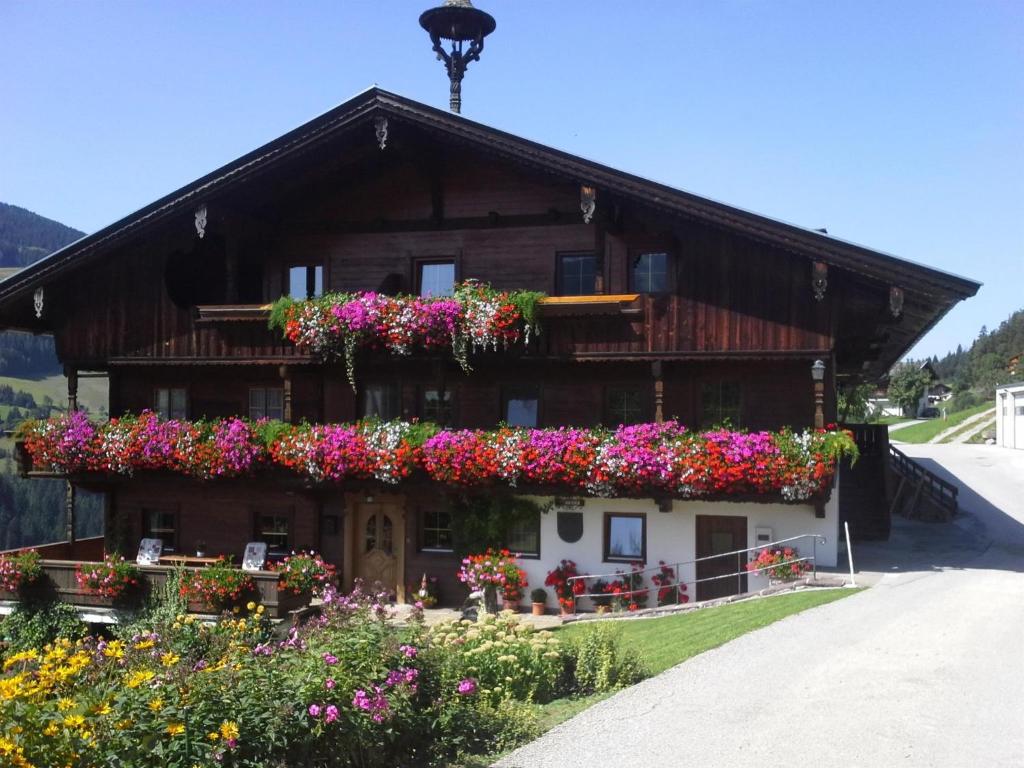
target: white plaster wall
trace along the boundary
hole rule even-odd
[[[547,574],[564,558],[575,561],[581,573],[596,575],[629,570],[628,564],[603,562],[603,529],[605,512],[646,512],[647,530],[647,568],[655,567],[661,559],[670,565],[693,560],[695,556],[696,515],[742,516],[747,518],[748,547],[757,546],[755,529],[763,526],[772,528],[772,539],[777,540],[804,534],[817,534],[825,537],[825,543],[818,542],[815,554],[819,566],[835,566],[837,562],[838,512],[838,491],[836,487],[825,507],[826,517],[816,519],[813,504],[772,504],[749,502],[674,501],[672,511],[660,512],[654,500],[586,498],[581,510],[583,514],[583,535],[578,542],[571,544],[562,541],[557,532],[557,509],[541,515],[541,557],[537,559],[520,559],[520,565],[527,574],[529,586],[524,599],[529,600],[529,589],[543,586]],[[688,590],[691,600],[695,599],[695,565],[681,567],[677,577],[690,583]],[[767,585],[767,577],[749,576],[748,589],[755,590]],[[793,543],[803,555],[812,555],[812,541],[807,539]],[[555,605],[554,594],[547,587],[549,607]],[[551,499],[534,497],[535,501],[544,504]],[[645,583],[650,586],[650,574],[646,574]]]
[[[996,445],[1009,448],[1024,449],[1024,416],[1017,415],[1016,408],[1024,405],[1024,385],[1019,385],[1000,388],[996,390]]]

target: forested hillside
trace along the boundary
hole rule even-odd
[[[0,441],[0,550],[61,540],[64,535],[66,484],[58,480],[27,480],[16,475],[10,454],[12,441],[4,439]],[[56,405],[53,397],[40,391],[52,390],[46,378],[62,372],[56,357],[52,337],[16,332],[0,332],[0,376],[6,377],[0,385],[0,427],[12,431],[23,418],[48,416],[64,405],[62,400]],[[81,237],[83,233],[19,207],[0,203],[0,269],[23,268]],[[88,494],[80,494],[77,501],[78,535],[95,535],[101,532],[101,498]]]
[[[932,362],[938,376],[958,391],[975,388],[989,390],[1000,384],[1008,383],[1012,379],[1024,379],[1024,365],[1011,375],[1009,368],[1011,359],[1024,353],[1024,309],[1014,312],[992,332],[983,327],[974,343],[966,351],[959,345],[956,351],[949,353],[941,359],[933,358]]]

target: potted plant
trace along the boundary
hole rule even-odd
[[[436,576],[429,576],[424,572],[419,582],[412,582],[407,585],[406,593],[408,602],[413,603],[418,603],[424,608],[432,608],[436,606],[438,602],[438,580]]]
[[[563,559],[558,566],[547,574],[544,585],[552,587],[557,597],[562,615],[572,615],[575,611],[575,597],[586,592],[585,579],[573,579],[580,575],[574,561]]]
[[[601,579],[599,579],[589,586],[590,597],[598,614],[605,614],[611,610],[612,596],[609,592],[609,583]]]
[[[510,560],[514,565],[514,558],[507,549],[498,551],[488,548],[484,553],[466,556],[463,560],[457,577],[473,592],[481,591],[484,597],[483,604],[486,613],[497,613],[497,590],[506,583],[506,571]]]
[[[648,590],[644,588],[643,563],[639,562],[632,562],[630,572],[615,571],[620,578],[611,582],[605,590],[611,595],[613,604],[616,610],[636,611],[645,606],[648,596]]]
[[[11,553],[0,555],[0,596],[9,599],[17,599],[22,595],[23,591],[37,582],[43,575],[39,553],[32,548]]]
[[[798,578],[811,569],[809,561],[801,558],[797,550],[790,547],[779,547],[761,549],[752,560],[745,565],[747,571],[767,574],[770,583],[774,581],[790,581]]]
[[[111,554],[106,556],[102,562],[92,563],[82,563],[77,566],[75,575],[76,583],[83,594],[100,598],[94,602],[101,605],[133,602],[141,597],[141,572],[134,563],[126,561],[124,557],[118,554]]]
[[[503,600],[503,608],[507,610],[518,611],[524,594],[525,588],[529,586],[525,572],[517,566],[514,559],[507,559],[504,565],[504,573],[505,579],[502,586]]]
[[[188,601],[189,611],[205,613],[217,612],[244,604],[249,600],[258,597],[258,591],[251,575],[237,568],[232,567],[224,558],[209,566],[190,571],[182,578],[178,593]]]
[[[546,607],[547,593],[545,589],[537,587],[531,591],[532,611],[532,615],[537,616],[543,616],[546,612]]]
[[[324,589],[333,582],[335,569],[333,565],[328,564],[316,553],[303,551],[286,557],[270,566],[270,570],[278,572],[279,601],[286,593],[302,598],[300,605],[308,604],[310,598],[314,596],[322,596]]]
[[[675,569],[668,565],[663,561],[659,561],[660,572],[652,576],[651,580],[657,588],[657,605],[661,606],[688,603],[690,597],[686,594],[687,588],[686,583],[676,582],[676,576]]]

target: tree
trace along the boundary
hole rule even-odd
[[[841,389],[838,396],[838,406],[839,420],[843,423],[859,423],[866,422],[871,414],[868,405],[868,399],[872,396],[874,389],[873,385],[866,383],[862,383],[855,386],[846,386]]]
[[[905,415],[916,415],[918,404],[926,388],[931,381],[931,374],[926,370],[922,370],[917,362],[904,362],[896,365],[890,372],[888,394],[889,399],[897,403]]]

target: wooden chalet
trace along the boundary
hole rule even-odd
[[[74,405],[79,372],[104,372],[109,378],[110,415],[153,409],[168,417],[252,416],[334,423],[372,415],[434,420],[454,427],[491,427],[504,420],[525,426],[606,425],[676,418],[694,428],[728,421],[742,428],[810,427],[815,422],[814,360],[826,364],[821,419],[835,422],[838,387],[879,377],[957,302],[975,294],[979,284],[804,228],[793,226],[624,173],[373,87],[281,137],[0,282],[0,326],[53,334]],[[131,553],[141,537],[160,537],[169,550],[240,553],[248,540],[263,539],[276,551],[314,548],[338,565],[347,582],[358,576],[385,580],[398,593],[424,573],[441,578],[443,599],[458,600],[451,528],[442,488],[314,487],[274,476],[210,482],[141,475],[130,479],[77,479],[106,496],[105,542]],[[477,356],[469,375],[443,356],[361,356],[357,392],[350,388],[343,368],[300,351],[267,326],[268,305],[283,294],[310,296],[326,291],[441,292],[469,277],[503,288],[542,290],[541,334],[524,349]],[[524,553],[532,587],[560,557],[572,557],[591,574],[609,570],[606,537],[611,517],[638,517],[647,561],[680,561],[800,533],[822,533],[818,563],[835,563],[839,504],[847,477],[818,515],[811,506],[679,501],[624,499],[577,499],[510,535],[509,545]],[[580,529],[566,538],[556,518],[581,511]]]

